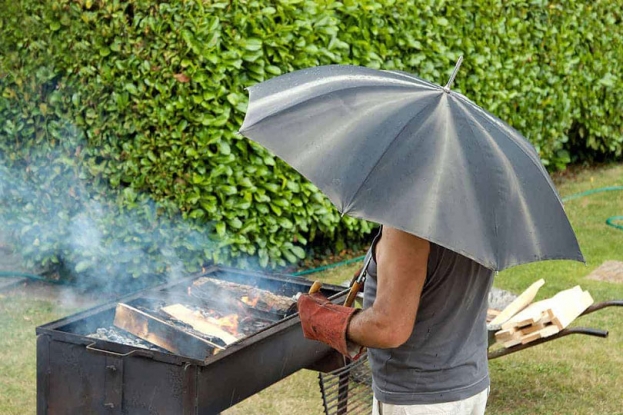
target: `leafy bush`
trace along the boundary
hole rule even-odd
[[[276,75],[311,66],[338,63],[409,71],[434,82],[445,83],[459,54],[467,58],[453,87],[514,126],[534,143],[546,165],[557,170],[571,161],[567,134],[572,128],[592,150],[620,156],[623,146],[621,58],[622,47],[621,1],[476,0],[455,2],[439,1],[346,0],[216,1],[27,0],[7,4],[0,20],[0,160],[6,171],[0,181],[4,218],[25,245],[31,261],[65,262],[68,268],[78,273],[101,268],[101,257],[116,257],[130,275],[161,274],[179,263],[192,270],[210,261],[238,265],[284,266],[303,257],[306,243],[322,234],[340,247],[354,242],[371,230],[371,224],[341,216],[316,188],[279,160],[237,133],[248,103],[245,88]],[[87,215],[99,231],[99,256],[83,246],[63,247],[72,224],[79,223],[95,200],[99,203],[98,214]],[[139,240],[147,257],[118,254],[135,251]],[[202,235],[194,245],[184,235]],[[112,242],[116,236],[125,241],[122,247]],[[47,230],[34,224],[56,225]],[[184,219],[184,230],[175,225]],[[161,231],[154,235],[154,222]]]

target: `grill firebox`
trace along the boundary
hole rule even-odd
[[[88,415],[92,414],[165,415],[217,414],[278,381],[303,368],[312,367],[330,352],[330,348],[321,343],[304,339],[298,314],[286,317],[255,333],[241,339],[215,354],[201,359],[88,337],[98,329],[112,326],[118,302],[130,303],[160,296],[165,292],[184,292],[199,275],[136,293],[37,328],[37,415]],[[284,296],[292,296],[299,292],[307,292],[312,284],[308,280],[275,274],[271,275],[243,271],[231,268],[213,267],[200,275],[241,284],[247,284]],[[343,288],[338,286],[324,285],[321,291],[328,296],[339,294]]]

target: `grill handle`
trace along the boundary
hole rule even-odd
[[[132,350],[126,353],[118,353],[93,347],[97,342],[93,342],[86,346],[86,349],[91,352],[113,357],[120,358],[126,357],[132,355],[136,355],[151,358],[154,356],[152,352],[143,350]]]

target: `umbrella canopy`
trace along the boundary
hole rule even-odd
[[[301,70],[274,78],[250,88],[250,103],[240,133],[265,147],[284,160],[317,186],[342,213],[400,229],[460,253],[493,270],[500,270],[519,264],[548,259],[583,260],[576,238],[554,186],[533,146],[515,130],[458,93],[406,73],[351,66],[332,65]]]

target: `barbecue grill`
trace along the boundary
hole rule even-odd
[[[146,347],[139,344],[123,344],[102,338],[95,339],[88,336],[104,327],[112,327],[118,303],[133,305],[140,304],[148,299],[185,295],[190,284],[198,278],[207,276],[218,280],[254,286],[289,298],[300,292],[308,292],[311,281],[277,274],[268,275],[221,267],[213,267],[196,276],[142,291],[37,328],[37,415],[83,415],[98,414],[165,415],[217,414],[302,368],[312,367],[330,353],[331,349],[322,343],[304,339],[298,314],[284,316],[256,332],[240,339],[226,347],[213,350],[206,348],[204,358],[193,348],[178,354],[155,347]],[[343,287],[324,285],[321,292],[340,301]]]

